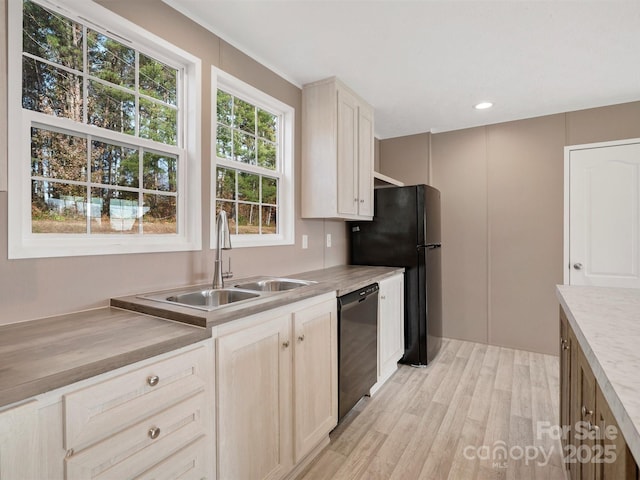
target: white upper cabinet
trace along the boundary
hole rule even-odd
[[[337,218],[351,220],[373,219],[373,172],[374,158],[373,109],[350,89],[334,77],[307,85],[303,89],[302,145],[303,152],[302,165],[302,218]]]

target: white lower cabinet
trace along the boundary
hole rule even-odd
[[[335,293],[331,293],[306,301],[254,316],[220,327],[217,340],[218,478],[222,480],[249,479],[256,480],[284,478],[316,447],[325,439],[337,423],[337,334]]]
[[[38,401],[31,400],[21,404],[0,410],[0,480],[28,480],[40,478],[38,460],[34,454],[37,450],[39,440],[38,417],[37,413]]]
[[[218,367],[217,379],[218,385],[218,473],[220,479],[280,479],[292,466],[290,429],[291,393],[291,351],[290,316],[283,314],[237,332],[219,337],[217,341]]]
[[[0,409],[0,480],[180,479],[185,480],[245,480],[278,479],[295,476],[328,441],[328,434],[337,425],[337,317],[335,291],[215,327],[213,338],[54,390],[27,401]]]
[[[374,389],[379,388],[397,369],[397,364],[404,354],[404,278],[402,273],[384,279],[379,282],[378,343],[378,381]]]
[[[294,312],[293,317],[294,339],[294,361],[293,365],[294,375],[294,460],[299,463],[337,424],[338,393],[337,376],[337,327],[336,298],[328,301]]]
[[[36,401],[0,413],[0,480],[40,479],[54,480],[125,479],[215,479],[214,402],[214,362],[213,339],[198,343],[105,373],[36,397]]]

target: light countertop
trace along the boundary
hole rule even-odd
[[[637,463],[640,463],[640,289],[629,289],[563,285],[557,287],[558,297],[580,346],[617,421],[624,437]]]

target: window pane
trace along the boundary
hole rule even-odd
[[[217,168],[216,177],[216,197],[220,199],[224,199],[235,200],[235,170],[223,168]]]
[[[34,3],[28,1],[23,4],[23,51],[30,53],[46,60],[78,70],[82,70],[83,60],[82,50],[83,40],[82,26],[66,18],[52,12]]]
[[[133,95],[115,88],[105,86],[96,82],[89,82],[89,123],[101,127],[111,130],[132,135],[134,134],[135,116],[135,100]]]
[[[277,205],[277,194],[278,180],[274,178],[262,177],[262,203],[267,204]]]
[[[135,86],[135,50],[125,46],[121,43],[95,31],[87,30],[87,39],[88,47],[87,56],[89,72],[93,75],[101,79],[111,83],[133,89]]]
[[[276,142],[277,136],[277,116],[271,114],[262,110],[258,109],[258,136],[266,139],[272,142]]]
[[[91,156],[92,157],[91,174],[92,182],[101,184],[134,187],[138,187],[139,158],[138,151],[134,149],[109,144],[93,140]]]
[[[255,135],[255,119],[256,111],[255,107],[251,104],[235,97],[234,102],[234,126],[250,134]]]
[[[260,206],[256,204],[248,204],[238,203],[238,234],[259,234],[259,224]]]
[[[216,136],[216,155],[221,158],[232,159],[232,150],[231,131],[230,127],[218,126]]]
[[[262,206],[261,231],[262,234],[277,234],[277,208],[274,206]]]
[[[82,186],[53,182],[34,180],[32,182],[31,203],[32,233],[86,233],[86,220],[85,216],[86,196],[86,188]]]
[[[236,213],[236,202],[220,201],[216,201],[216,218],[213,219],[214,225],[218,214],[222,210],[226,211],[230,232],[232,234],[236,234],[237,230]]]
[[[276,169],[276,145],[267,141],[260,139],[258,141],[258,165],[267,168],[274,170]]]
[[[139,84],[140,92],[172,105],[176,105],[177,87],[177,70],[142,54],[139,54]]]
[[[153,190],[173,192],[177,192],[177,158],[171,155],[167,155],[145,152],[144,157],[143,188]]]
[[[87,142],[85,138],[64,134],[33,127],[31,131],[31,175],[64,180],[86,181],[87,160],[86,156]]]
[[[82,121],[82,106],[83,98],[81,77],[43,63],[23,56],[22,85],[22,104],[23,108],[40,112],[55,116],[69,118],[76,121]]]
[[[242,172],[238,172],[238,198],[240,201],[259,202],[260,200],[259,196],[260,176]]]
[[[176,145],[177,141],[177,111],[170,107],[140,98],[140,137],[153,140],[170,145]]]
[[[232,124],[232,97],[231,95],[220,90],[217,90],[217,121],[220,123],[231,126]]]
[[[177,233],[177,216],[176,197],[150,194],[144,194],[143,197],[144,204],[143,209],[143,232],[146,234],[173,234]]]
[[[241,133],[235,130],[233,132],[233,143],[235,160],[245,163],[254,165],[256,164],[255,151],[255,137]]]
[[[138,225],[137,221],[141,214],[139,207],[138,196],[137,192],[131,192],[112,189],[100,188],[91,188],[91,233],[96,234],[117,233],[138,234]]]

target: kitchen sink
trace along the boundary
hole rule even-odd
[[[235,288],[263,292],[280,292],[314,284],[318,282],[288,278],[267,278],[259,280],[235,285]]]
[[[171,294],[162,294],[144,295],[143,298],[196,308],[203,310],[210,311],[226,305],[253,299],[260,297],[260,293],[255,291],[251,291],[235,288],[211,289],[204,289],[200,288],[196,290],[190,290],[178,292]]]

